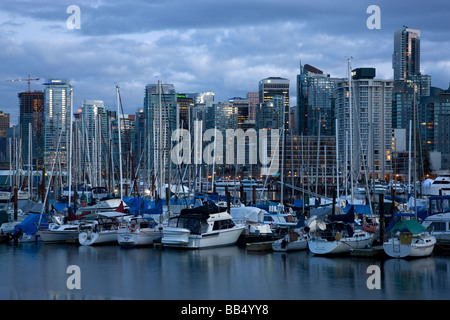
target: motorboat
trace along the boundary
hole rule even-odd
[[[436,247],[441,248],[447,250],[450,246],[450,209],[448,207],[446,213],[440,213],[432,215],[428,217],[422,222],[422,226],[428,229],[432,235],[436,238]]]
[[[403,194],[405,191],[404,187],[399,183],[401,182],[395,181],[390,181],[388,185],[388,187],[387,192],[391,194],[392,193],[399,194]]]
[[[126,224],[120,227],[117,233],[117,241],[120,246],[124,247],[147,246],[153,245],[155,241],[161,240],[162,236],[162,231],[163,227],[158,224],[153,218],[147,217],[134,217],[129,218],[128,217],[124,218]]]
[[[402,219],[395,223],[395,224],[392,228],[388,228],[387,231],[391,234],[387,241],[383,242],[383,249],[388,256],[395,258],[412,258],[425,257],[432,254],[436,243],[436,238],[428,232],[426,228],[417,221],[414,217],[410,219]]]
[[[346,214],[332,215],[327,216],[327,221],[314,220],[306,230],[309,232],[308,247],[311,252],[317,255],[326,255],[349,254],[352,249],[361,249],[371,247],[374,240],[374,233],[366,231],[363,228],[355,227],[354,211],[353,206]]]
[[[7,185],[0,185],[0,202],[10,202],[12,198],[12,191],[11,186]]]
[[[44,230],[48,228],[50,217],[49,219],[50,214],[28,213],[20,223],[16,224],[14,228],[10,233],[14,239],[21,243],[30,242],[35,242],[41,240],[38,230]]]
[[[450,173],[447,173],[437,176],[434,180],[430,179],[425,180],[422,184],[421,190],[421,194],[425,196],[435,196],[440,195],[441,192],[443,196],[444,195],[450,195]]]
[[[267,211],[264,215],[264,223],[270,225],[270,228],[274,231],[279,228],[290,228],[296,226],[297,223],[293,222],[289,222],[287,217],[285,214],[275,213],[267,213]]]
[[[291,229],[283,238],[276,240],[272,243],[272,247],[273,251],[287,252],[303,250],[307,249],[309,236],[308,233],[304,232],[303,228],[296,229]]]
[[[80,230],[78,238],[80,245],[87,246],[103,244],[108,244],[117,243],[117,234],[120,226],[123,222],[123,217],[129,215],[124,213],[118,212],[102,212],[97,214],[98,216],[93,222],[92,224],[84,226]]]
[[[246,226],[246,231],[250,235],[272,235],[273,233],[271,229],[269,224],[264,223],[264,217],[267,212],[264,210],[256,207],[245,206],[241,207],[230,207],[230,214],[233,220],[237,224],[242,224]]]
[[[220,211],[219,207],[212,202],[208,202],[203,206],[190,209],[183,209],[178,216],[170,218],[168,222],[168,226],[163,228],[163,236],[161,240],[162,245],[168,247],[189,248],[194,249],[223,246],[236,244],[238,239],[246,225],[236,224],[233,222],[232,217],[227,211]]]

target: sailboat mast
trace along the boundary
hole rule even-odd
[[[337,198],[339,198],[340,191],[339,186],[339,153],[338,134],[338,120],[336,117],[335,122],[335,127],[336,145],[336,180],[337,194]]]
[[[162,111],[161,90],[161,82],[162,81],[158,80],[158,93],[159,113],[159,155],[158,159],[159,163],[159,175],[160,195],[159,195],[162,199],[163,176],[162,178],[163,168],[163,161],[164,163],[163,156],[163,136],[162,115]]]
[[[120,184],[120,197],[122,201],[123,199],[123,192],[122,167],[122,156],[121,137],[121,130],[120,111],[119,88],[120,87],[116,86],[117,100],[117,112],[118,130],[119,150],[119,164]]]
[[[350,180],[351,194],[351,198],[352,204],[354,203],[353,182],[353,122],[352,95],[352,82],[351,69],[351,65],[350,58],[348,58],[348,70],[349,92],[349,107],[350,137]]]
[[[72,176],[72,135],[73,123],[72,119],[73,111],[73,91],[71,88],[70,112],[69,121],[70,121],[69,128],[70,132],[69,133],[69,163],[68,168],[69,172],[68,185],[68,207],[70,207],[71,201],[71,196]]]
[[[412,128],[411,119],[409,122],[409,158],[408,163],[409,161],[408,172],[408,196],[410,195],[411,191],[411,155],[411,138],[412,131],[411,133]]]

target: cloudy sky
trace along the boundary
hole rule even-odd
[[[376,67],[377,78],[392,79],[393,32],[404,25],[421,31],[421,72],[432,76],[432,86],[448,89],[450,77],[450,1],[390,0],[317,0],[313,1],[295,0],[162,0],[157,1],[131,0],[125,1],[113,0],[21,0],[0,2],[0,95],[0,110],[11,115],[11,124],[17,123],[19,107],[17,93],[27,89],[27,82],[12,82],[3,80],[32,77],[42,81],[31,81],[31,90],[43,90],[43,80],[50,77],[70,79],[74,89],[74,107],[78,108],[84,99],[102,99],[110,109],[116,109],[115,85],[119,85],[125,112],[132,113],[142,107],[145,85],[160,80],[164,83],[173,83],[178,92],[215,92],[216,101],[223,101],[232,97],[245,97],[247,92],[257,91],[259,80],[272,76],[288,78],[291,82],[291,96],[294,104],[296,76],[299,72],[299,62],[312,65],[335,77],[347,77],[347,57],[352,56],[352,67]],[[380,7],[381,29],[369,29],[366,24],[372,14],[366,12],[370,4]],[[72,13],[66,13],[70,4],[80,7],[80,29],[70,29],[66,24]]]

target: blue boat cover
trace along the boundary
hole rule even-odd
[[[14,233],[13,234],[21,228],[22,232],[29,235],[34,234],[37,232],[37,226],[40,222],[39,229],[48,229],[48,223],[47,218],[50,214],[46,213],[41,215],[42,214],[29,213],[21,223],[16,226],[12,233]]]
[[[353,205],[347,205],[343,210],[344,213],[348,213],[351,207],[355,208],[354,209],[354,213],[357,214],[371,214],[370,206],[368,205],[364,205],[357,204]]]

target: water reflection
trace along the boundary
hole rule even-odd
[[[414,260],[343,257],[318,257],[306,251],[288,253],[280,252],[270,252],[255,254],[235,246],[198,250],[186,250],[155,248],[132,248],[126,249],[115,246],[92,247],[65,245],[22,244],[18,246],[0,246],[0,269],[0,299],[102,299],[215,300],[258,300],[361,299],[450,299],[449,276],[450,256],[435,256]],[[69,265],[78,265],[81,270],[81,290],[68,290],[66,283],[68,276],[66,270]],[[379,266],[381,273],[381,289],[368,289],[367,284],[368,277],[367,268],[372,265]]]

